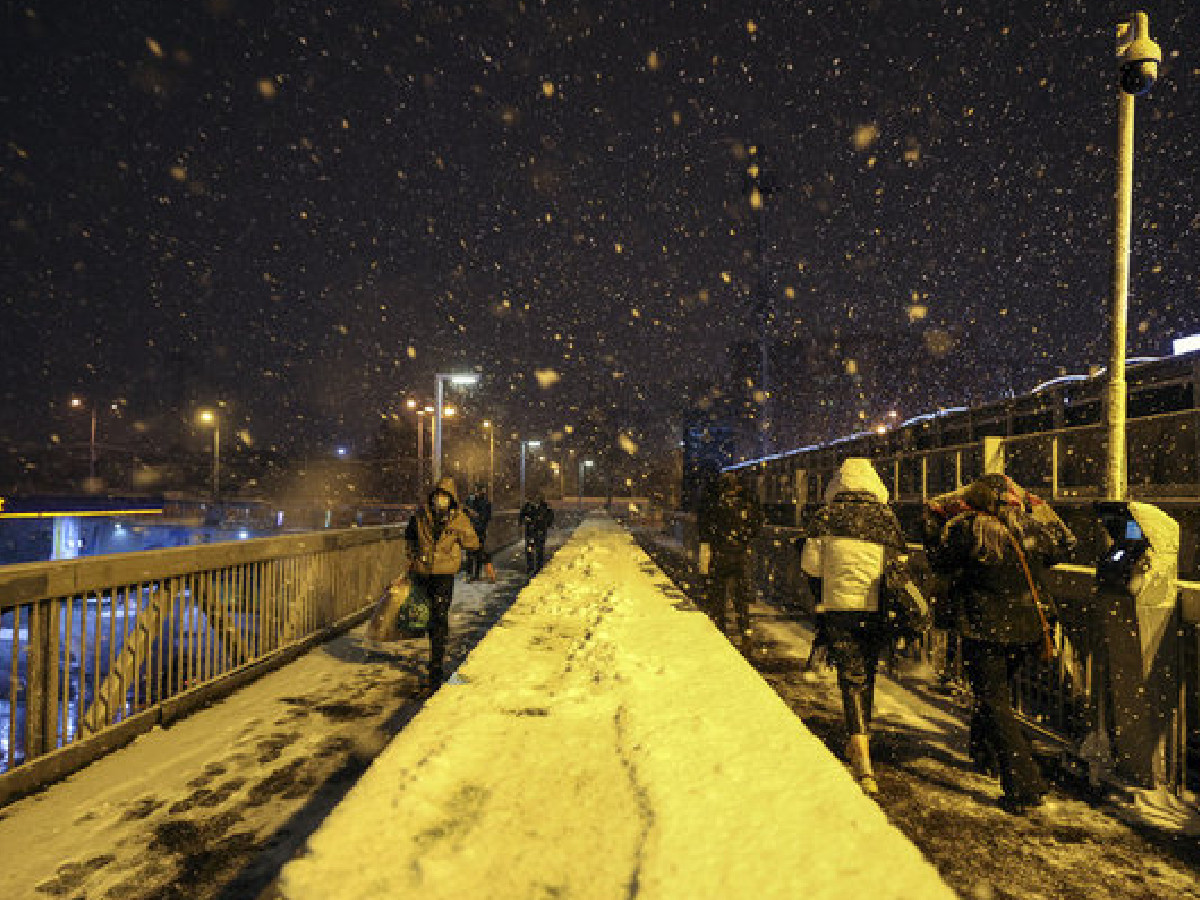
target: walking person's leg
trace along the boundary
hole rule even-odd
[[[872,794],[879,792],[869,752],[870,705],[873,700],[874,669],[878,658],[878,650],[872,652],[873,638],[861,628],[848,623],[829,622],[830,654],[837,671],[839,687],[841,691],[847,735],[846,756],[852,772],[865,793]]]
[[[433,575],[425,577],[430,605],[429,627],[430,655],[427,686],[434,690],[444,679],[444,666],[449,630],[449,611],[452,601],[454,575]]]
[[[979,741],[993,752],[1004,793],[1004,802],[1015,810],[1039,803],[1046,790],[1032,753],[1032,748],[1013,712],[1010,694],[1009,677],[1022,648],[1010,648],[1005,645],[971,640],[963,640],[963,661],[975,698]]]

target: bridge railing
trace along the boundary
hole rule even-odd
[[[402,525],[304,534],[0,568],[0,801],[85,764],[118,744],[201,703],[213,687],[255,674],[274,657],[304,649],[334,626],[366,610],[407,563]]]

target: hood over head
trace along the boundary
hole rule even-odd
[[[430,494],[430,502],[431,506],[434,494],[440,492],[448,494],[451,498],[451,509],[459,506],[457,490],[453,477],[449,476],[443,476],[439,480]]]
[[[843,461],[838,471],[828,486],[824,498],[826,503],[832,503],[838,494],[846,492],[865,492],[873,496],[878,502],[886,504],[889,499],[889,492],[868,458],[849,457]]]

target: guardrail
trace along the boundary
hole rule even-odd
[[[1112,700],[1102,671],[1103,649],[1100,637],[1087,629],[1067,628],[1058,624],[1058,646],[1063,649],[1052,667],[1028,668],[1016,679],[1015,705],[1030,729],[1088,768],[1093,778],[1101,778],[1114,762],[1087,740],[1088,735],[1103,734]],[[1180,581],[1176,622],[1163,640],[1176,680],[1175,701],[1170,709],[1159,711],[1168,723],[1163,775],[1166,786],[1181,797],[1200,792],[1200,582]],[[799,570],[799,556],[791,545],[801,530],[787,527],[768,527],[759,555],[758,583],[768,598],[811,603],[807,585]],[[1062,606],[1085,605],[1094,596],[1095,568],[1077,565],[1058,565],[1049,572],[1051,592]],[[927,656],[941,656],[947,648],[944,641],[936,648],[926,645],[917,650]],[[921,545],[911,544],[910,553],[923,554]]]
[[[0,801],[76,769],[123,742],[208,700],[218,685],[228,690],[264,670],[274,658],[296,654],[365,610],[407,563],[403,526],[379,526],[0,568]]]

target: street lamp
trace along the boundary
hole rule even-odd
[[[96,475],[96,447],[97,415],[96,406],[93,404],[89,407],[91,419],[91,423],[89,452],[89,480],[94,482]],[[76,409],[80,409],[84,408],[84,401],[78,397],[72,397],[70,401],[71,408]]]
[[[527,447],[536,449],[541,446],[541,440],[522,440],[520,443],[521,448],[520,465],[520,507],[523,508],[525,504],[526,462],[526,457]]]
[[[589,459],[582,459],[579,463],[578,506],[581,513],[583,509],[583,501],[585,473],[586,469],[595,466],[594,461]]]
[[[487,430],[489,439],[489,464],[488,487],[488,495],[490,502],[495,503],[494,480],[494,429],[491,420],[484,420],[482,424],[484,429]]]
[[[213,453],[212,476],[212,490],[214,502],[219,496],[219,469],[220,447],[220,420],[217,412],[210,409],[203,409],[198,414],[198,420],[205,425],[211,425],[213,429]]]
[[[1107,500],[1125,500],[1127,493],[1126,417],[1126,381],[1125,376],[1130,246],[1131,240],[1135,98],[1148,92],[1156,80],[1162,56],[1161,48],[1150,38],[1148,16],[1141,11],[1134,13],[1132,21],[1118,24],[1116,53],[1119,63],[1117,176],[1113,278],[1109,311],[1110,338],[1108,374],[1106,394],[1107,444],[1105,482],[1105,495]]]
[[[435,484],[440,478],[442,462],[442,421],[444,401],[444,385],[447,380],[456,385],[474,385],[478,383],[479,377],[477,373],[436,373],[436,380],[433,465],[433,479]]]

